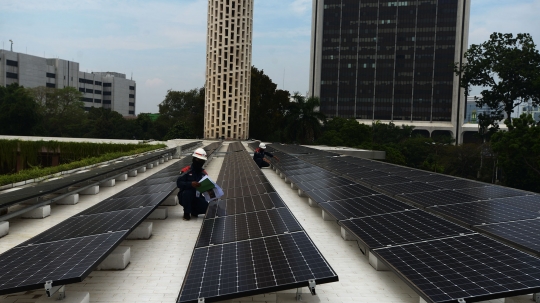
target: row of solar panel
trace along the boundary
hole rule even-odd
[[[327,263],[259,169],[251,159],[240,142],[230,143],[217,183],[223,185],[225,196],[220,200],[211,202],[204,221],[181,292],[177,302],[196,302],[200,299],[207,301],[231,299],[256,294],[304,286],[312,279],[320,284],[337,280],[337,276]]]
[[[66,176],[60,179],[55,180],[38,184],[34,186],[7,193],[1,194],[0,208],[8,207],[31,199],[44,196],[72,186],[83,186],[106,180],[124,172],[141,167],[147,163],[160,159],[166,154],[170,154],[174,151],[171,149],[157,152],[116,163],[111,164],[107,166],[90,170],[91,171]]]
[[[459,299],[476,301],[537,292],[540,288],[540,259],[530,256],[484,236],[380,193],[357,182],[356,176],[350,176],[361,170],[372,173],[373,179],[379,173],[387,173],[379,169],[402,170],[403,168],[365,160],[348,157],[335,158],[334,154],[307,149],[280,145],[269,150],[279,154],[280,161],[272,161],[273,165],[283,177],[320,206],[326,212],[335,217],[346,231],[354,235],[376,256],[383,260],[429,302],[455,302]],[[340,176],[328,170],[341,171]],[[360,161],[368,166],[356,165]],[[343,165],[344,158],[350,161]],[[287,149],[285,155],[280,152]],[[351,173],[343,173],[344,169]],[[287,153],[298,154],[293,156]]]
[[[54,285],[63,285],[82,281],[117,246],[143,221],[148,217],[151,213],[176,187],[175,181],[182,166],[191,161],[190,157],[181,160],[131,187],[124,190],[72,217],[6,252],[0,256],[0,294],[5,294],[34,289],[42,288],[46,281],[52,280]]]

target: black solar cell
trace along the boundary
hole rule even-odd
[[[325,189],[320,189],[310,191],[306,193],[309,197],[318,203],[329,202],[359,197],[375,195],[380,194],[376,192],[361,185],[347,185],[347,186]]]
[[[263,238],[201,248],[196,249],[177,302],[197,302],[200,297],[209,301],[215,298],[221,300],[236,298],[255,293],[265,293],[285,289],[306,286],[309,279],[314,279],[319,284],[326,282],[337,281],[337,276],[330,267],[304,232],[298,232],[290,234]]]
[[[396,184],[388,185],[377,186],[373,188],[393,196],[401,194],[409,193],[430,192],[440,190],[441,188],[436,186],[425,183],[419,182],[411,182],[409,183]]]
[[[490,235],[494,236],[503,241],[517,246],[540,255],[540,219],[534,219],[532,220],[527,220],[494,224],[489,224],[476,226],[477,229]]]
[[[338,220],[343,220],[362,217],[407,210],[412,208],[408,205],[386,196],[382,195],[373,195],[373,196],[349,199],[334,202],[320,203],[319,206],[333,216]]]
[[[112,199],[108,199],[91,207],[80,213],[77,216],[94,214],[124,210],[132,209],[149,206],[155,206],[159,204],[165,200],[170,193],[168,192],[161,192],[159,193],[142,195],[140,196],[129,197]]]
[[[294,184],[300,189],[304,191],[309,191],[317,189],[331,188],[343,186],[347,185],[351,185],[355,184],[355,183],[347,179],[339,177],[335,178],[328,178],[310,181],[303,182]]]
[[[540,291],[540,260],[481,235],[476,234],[467,236],[422,242],[413,244],[374,250],[374,254],[381,258],[393,268],[401,278],[405,280],[423,296],[428,302],[443,303],[458,302],[459,298],[466,302],[474,302],[519,295],[534,293]]]
[[[440,182],[432,181],[436,183],[431,183],[431,184],[442,188],[449,189],[457,189],[474,188],[485,187],[489,185],[485,183],[484,183],[467,180],[464,180],[460,179],[458,180],[446,181]]]
[[[486,223],[491,223],[504,222],[518,220],[531,219],[539,217],[539,213],[521,209],[510,203],[496,199],[497,200],[484,201],[458,204],[434,207],[430,207],[429,210],[453,219],[467,225],[478,225]]]
[[[472,233],[472,231],[428,213],[420,210],[407,211],[385,214],[343,221],[339,221],[341,225],[362,240],[369,248],[374,249],[394,245],[398,245],[454,236],[462,234]]]
[[[479,201],[480,199],[476,197],[459,192],[451,190],[439,190],[441,191],[424,192],[420,193],[406,194],[396,196],[396,198],[401,199],[419,206],[420,207],[427,207],[441,205],[446,205],[463,203],[468,202]]]
[[[478,197],[483,200],[500,198],[507,197],[520,196],[524,196],[528,194],[528,193],[521,191],[509,188],[498,186],[486,186],[488,187],[476,188],[471,188],[459,190],[456,191]]]
[[[54,281],[54,285],[61,285],[71,283],[81,282],[127,235],[127,231],[109,233],[72,239],[22,247],[16,247],[4,253],[0,259],[0,295],[34,289],[43,289],[45,282],[49,280]]]

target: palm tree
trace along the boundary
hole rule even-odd
[[[304,96],[295,93],[293,97],[293,101],[291,102],[288,110],[285,114],[285,134],[288,140],[295,141],[304,144],[312,144],[315,140],[322,132],[322,123],[326,120],[326,116],[322,113],[318,111],[320,106],[320,101],[318,97],[310,97],[306,99]]]

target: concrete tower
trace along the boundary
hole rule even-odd
[[[253,0],[209,0],[208,7],[207,52],[205,119],[205,138],[247,139],[249,135],[250,83],[251,71],[253,9]]]

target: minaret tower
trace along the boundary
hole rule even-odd
[[[253,16],[253,0],[209,0],[208,5],[207,54],[205,104],[205,125],[204,130],[206,138],[247,139],[249,134],[250,85],[251,75],[252,40]]]

